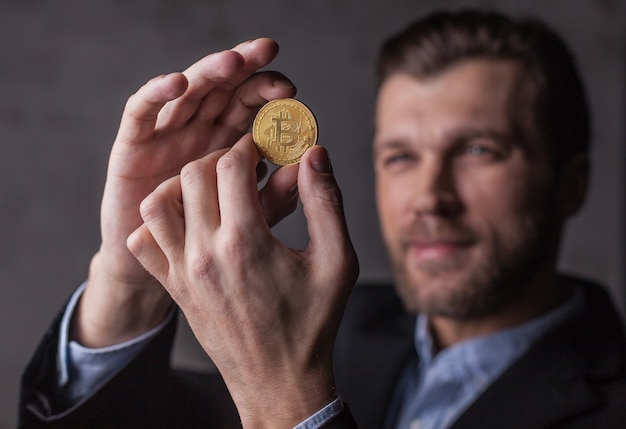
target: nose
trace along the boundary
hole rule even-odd
[[[414,188],[414,195],[412,201],[412,209],[419,216],[423,216],[430,215],[448,217],[458,214],[461,210],[461,203],[457,191],[456,179],[452,165],[443,159],[434,158],[424,158],[416,170],[416,174]]]

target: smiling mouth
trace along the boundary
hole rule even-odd
[[[413,241],[406,243],[406,247],[411,256],[421,261],[436,261],[455,257],[468,250],[473,244],[473,242],[469,240],[428,240],[424,241]]]

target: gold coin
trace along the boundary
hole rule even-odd
[[[257,114],[252,127],[253,140],[265,158],[278,165],[285,165],[298,163],[306,150],[317,143],[318,129],[316,120],[310,109],[300,101],[290,98],[272,100],[264,105]]]

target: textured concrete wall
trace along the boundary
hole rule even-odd
[[[321,0],[302,2],[290,0],[218,0],[64,1],[4,0],[0,5],[0,325],[0,428],[14,427],[18,376],[46,327],[69,294],[86,277],[87,263],[99,243],[98,210],[108,153],[126,97],[152,76],[181,69],[205,54],[257,36],[273,36],[281,43],[282,51],[274,66],[289,75],[299,87],[299,98],[309,104],[319,119],[322,143],[331,150],[336,171],[344,191],[350,228],[361,258],[363,278],[388,278],[386,259],[379,237],[373,197],[370,154],[371,122],[373,99],[371,64],[378,41],[413,17],[436,7],[483,6],[542,16],[564,34],[578,56],[591,96],[595,123],[593,188],[586,208],[570,226],[563,256],[564,268],[599,278],[611,285],[614,296],[623,303],[624,263],[624,87],[625,19],[626,0],[553,0],[548,2],[486,1]],[[301,215],[294,217],[276,230],[288,243],[301,246],[305,239]],[[194,361],[184,344],[176,355],[179,362]]]

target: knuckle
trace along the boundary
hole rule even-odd
[[[343,204],[343,198],[342,193],[338,186],[333,183],[328,183],[323,186],[319,188],[316,194],[316,197],[323,202],[327,203],[333,206],[337,209],[342,210]]]
[[[238,166],[242,165],[244,161],[243,157],[240,153],[231,150],[227,152],[221,156],[217,163],[216,169],[218,173],[227,174],[231,174]]]
[[[149,232],[144,224],[136,230],[127,237],[127,246],[130,251],[137,257],[141,256],[144,252],[145,247],[148,240],[148,236]]]
[[[154,191],[145,198],[140,204],[140,214],[144,220],[149,220],[159,218],[164,209],[164,199],[161,193],[157,191]]]
[[[189,162],[182,168],[180,173],[181,181],[186,182],[192,182],[203,176],[204,170],[202,161],[198,159],[199,160],[194,160]]]
[[[208,252],[196,252],[188,258],[188,270],[192,278],[207,280],[212,280],[216,277],[217,267],[217,262],[214,256]]]
[[[219,244],[220,252],[222,252],[226,260],[233,261],[241,257],[246,249],[248,248],[248,236],[245,232],[238,228],[230,228],[227,233],[222,234]]]

